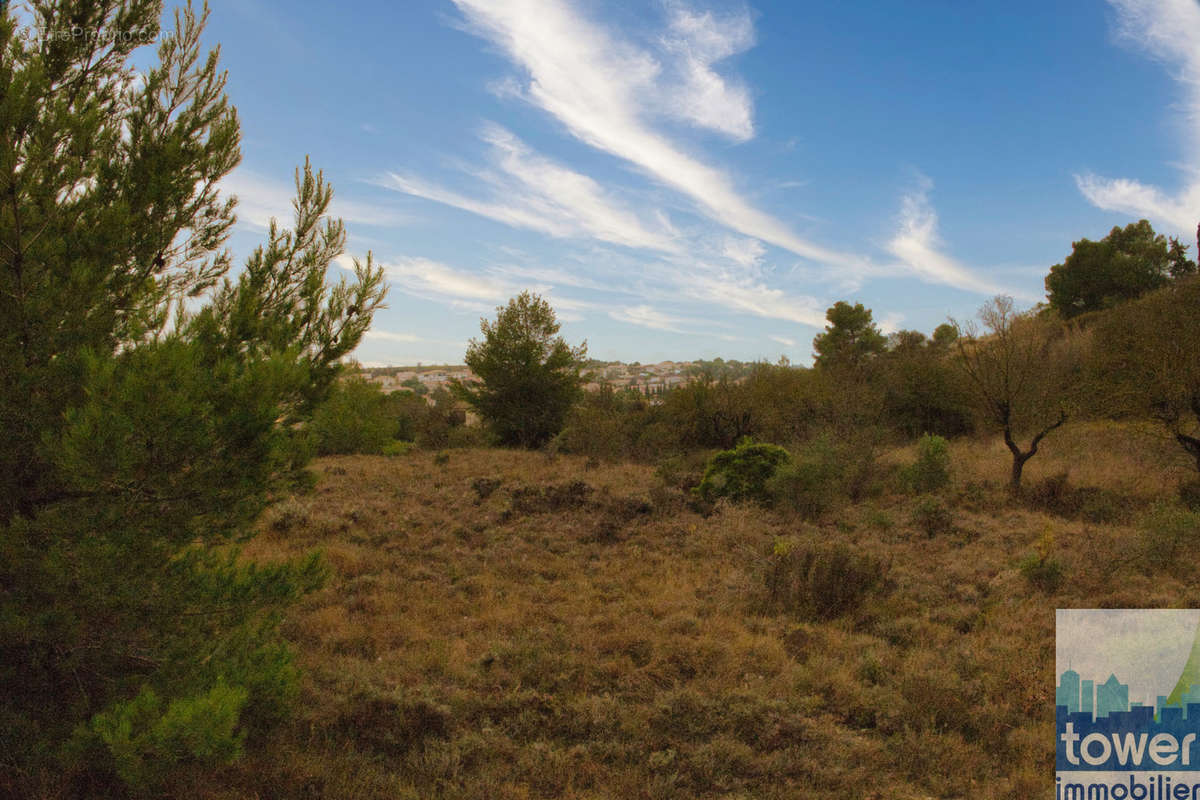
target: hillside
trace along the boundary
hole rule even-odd
[[[1139,509],[1170,493],[1175,453],[1125,427],[1071,426],[1031,464],[1029,478],[1051,505],[1070,493],[1043,480],[1068,464],[1085,465],[1077,480],[1107,500],[1084,514],[1110,522],[1069,519],[1022,506],[1005,495],[1002,443],[954,444],[955,480],[943,498],[953,518],[932,528],[915,512],[923,499],[890,491],[808,522],[751,506],[718,505],[705,517],[648,467],[502,450],[413,451],[398,457],[348,456],[320,460],[316,493],[286,500],[271,509],[244,555],[268,562],[320,548],[334,571],[328,586],[290,613],[284,629],[297,646],[305,676],[300,718],[217,782],[206,772],[200,794],[207,797],[515,798],[536,797],[822,797],[826,798],[1035,797],[1046,791],[1052,758],[1054,608],[1195,606],[1200,599],[1195,571],[1162,572]],[[844,612],[829,619],[780,601],[799,552],[824,553],[837,541],[880,558],[884,578]],[[1059,588],[1019,565],[1038,550],[1065,569]],[[903,463],[911,454],[894,450],[884,460]],[[832,583],[853,583],[852,568]]]

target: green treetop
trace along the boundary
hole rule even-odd
[[[885,351],[887,344],[887,339],[874,324],[871,311],[859,303],[852,306],[848,302],[840,301],[827,310],[826,317],[829,323],[823,332],[814,337],[815,366],[826,368],[859,368],[875,356]]]
[[[1054,265],[1044,280],[1050,307],[1066,319],[1113,306],[1165,285],[1172,274],[1187,275],[1194,267],[1186,257],[1186,247],[1155,233],[1149,222],[1143,219],[1124,228],[1114,227],[1107,237],[1097,242],[1085,239],[1073,243],[1072,252],[1061,264]]]

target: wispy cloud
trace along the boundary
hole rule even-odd
[[[731,310],[771,319],[780,319],[816,327],[824,325],[824,311],[819,301],[812,297],[799,295],[790,295],[781,289],[773,288],[753,279],[742,279],[725,274],[697,274],[683,280],[679,288],[680,293],[687,297],[716,305]]]
[[[542,281],[532,284],[528,281],[513,280],[514,276],[501,269],[492,268],[476,271],[451,266],[441,262],[421,257],[404,257],[380,263],[393,290],[423,299],[444,304],[456,309],[488,314],[523,291],[530,290],[540,295],[552,305],[560,321],[569,322],[579,321],[585,317],[582,312],[600,307],[596,303],[562,294],[557,291],[553,283]],[[337,263],[345,267],[349,260],[343,256]]]
[[[754,136],[753,104],[748,91],[742,84],[724,77],[714,70],[715,64],[753,46],[755,39],[753,24],[746,9],[724,16],[719,16],[710,11],[698,13],[678,2],[668,4],[669,23],[668,32],[661,38],[665,51],[676,58],[681,86],[671,86],[665,94],[663,107],[673,116],[699,126],[717,131],[737,141],[746,141]]]
[[[757,270],[761,264],[766,251],[765,246],[759,241],[755,239],[730,236],[725,238],[722,248],[722,254],[727,258],[748,270]]]
[[[482,130],[482,138],[489,145],[495,170],[476,170],[471,174],[490,190],[490,198],[480,200],[410,176],[390,172],[376,182],[382,186],[468,211],[514,226],[538,231],[558,238],[587,237],[620,245],[666,252],[678,252],[680,248],[668,219],[661,213],[649,214],[651,225],[623,206],[591,178],[541,156],[504,128],[490,123]]]
[[[934,183],[927,177],[919,174],[917,188],[902,197],[898,230],[885,248],[909,270],[927,282],[942,284],[985,294],[994,294],[1003,290],[991,282],[979,277],[959,262],[942,252],[943,243],[938,232],[938,217],[928,197]]]
[[[295,183],[272,179],[242,167],[229,174],[222,182],[221,189],[238,197],[237,214],[241,223],[259,230],[266,230],[272,217],[283,227],[290,227],[294,218],[293,200],[296,196]],[[392,227],[410,224],[411,217],[395,210],[340,197],[336,185],[330,211],[331,216],[342,218],[348,225],[361,225],[377,227]]]
[[[897,312],[888,312],[878,322],[878,326],[881,332],[885,334],[889,334],[897,332],[905,318],[904,314]]]
[[[615,36],[583,16],[566,0],[454,0],[472,31],[498,45],[525,73],[526,79],[510,89],[559,120],[574,136],[591,146],[627,160],[657,180],[683,193],[709,218],[740,233],[770,243],[813,261],[845,269],[866,267],[864,258],[822,247],[796,234],[780,221],[750,204],[736,189],[730,176],[690,155],[653,127],[649,120],[661,113],[660,65],[653,55]],[[708,59],[746,41],[729,35],[729,27],[674,7],[673,29],[691,33],[691,52],[702,51]],[[724,104],[736,95],[727,87],[715,94]],[[708,114],[695,113],[688,116],[695,123]],[[714,36],[724,42],[698,44]]]
[[[797,343],[794,339],[787,337],[776,335],[769,335],[768,339],[792,348],[796,347]]]
[[[394,290],[423,298],[447,303],[455,307],[486,311],[517,293],[512,285],[488,276],[459,269],[429,259],[417,257],[407,257],[382,264]]]
[[[614,319],[626,323],[659,330],[682,333],[680,326],[685,320],[661,312],[648,305],[641,305],[610,310],[609,315]]]
[[[393,332],[376,328],[371,328],[363,335],[367,339],[394,342],[414,343],[427,341],[424,337],[413,334]]]
[[[1119,39],[1164,62],[1183,91],[1182,108],[1187,117],[1185,128],[1189,132],[1185,155],[1191,166],[1186,168],[1182,186],[1176,194],[1127,178],[1111,179],[1088,173],[1075,176],[1077,185],[1087,200],[1099,208],[1148,218],[1170,226],[1177,232],[1190,233],[1200,216],[1200,167],[1195,166],[1200,160],[1200,4],[1193,0],[1108,0],[1118,14],[1117,34]]]

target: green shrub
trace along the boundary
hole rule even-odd
[[[1054,594],[1060,586],[1065,574],[1065,568],[1061,561],[1051,557],[1043,558],[1036,554],[1030,554],[1019,564],[1022,574],[1030,585],[1049,594]]]
[[[1139,526],[1138,543],[1146,571],[1161,571],[1178,572],[1190,564],[1200,542],[1200,513],[1176,506],[1162,504],[1155,507]]]
[[[767,489],[774,505],[800,514],[807,517],[815,517],[832,507],[843,493],[843,482],[846,472],[846,465],[838,449],[834,447],[827,437],[819,437],[804,447],[796,460],[783,465],[768,481]]]
[[[245,688],[220,685],[201,695],[172,701],[164,708],[161,698],[147,686],[132,700],[116,704],[108,710],[93,716],[88,733],[80,733],[84,737],[94,737],[107,752],[114,772],[133,790],[142,791],[156,787],[173,766],[182,761],[192,759],[208,763],[230,763],[240,755],[244,736],[234,730],[249,693]]]
[[[432,450],[440,450],[454,445],[457,429],[465,425],[467,413],[446,389],[439,387],[431,393],[432,404],[427,406],[423,415],[416,420],[416,442],[419,447]]]
[[[940,436],[927,434],[918,441],[918,453],[916,461],[904,469],[903,480],[909,490],[916,493],[928,493],[937,491],[950,484],[950,455],[947,441]]]
[[[405,455],[413,449],[414,443],[410,441],[393,440],[384,445],[380,453],[386,456],[395,457]]]
[[[334,387],[328,399],[318,407],[309,426],[319,455],[342,454],[379,454],[394,439],[399,427],[397,420],[390,411],[385,395],[377,384],[358,377],[354,377],[340,382]]]
[[[798,545],[790,540],[779,539],[774,547],[767,582],[770,606],[804,618],[818,620],[833,619],[856,610],[871,595],[884,588],[887,569],[880,559],[872,555],[858,552],[843,543]]]
[[[1020,570],[1027,581],[1035,588],[1053,595],[1060,586],[1065,575],[1065,568],[1062,562],[1053,556],[1054,540],[1053,530],[1048,523],[1038,542],[1036,552],[1029,555],[1020,562]]]
[[[951,512],[944,502],[937,498],[931,496],[922,498],[914,508],[912,516],[912,523],[930,538],[951,532],[955,529]]]
[[[766,484],[779,468],[790,461],[790,456],[784,448],[772,444],[756,443],[746,437],[734,449],[719,452],[712,457],[701,481],[695,492],[704,499],[711,501],[724,497],[736,502],[749,501],[768,503],[770,499]]]

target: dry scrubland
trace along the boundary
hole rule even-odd
[[[812,798],[1045,797],[1052,793],[1054,608],[1200,605],[1194,570],[1155,571],[1141,520],[1145,508],[1168,496],[1179,477],[1173,446],[1109,424],[1065,428],[1028,467],[1029,484],[1070,467],[1072,484],[1104,490],[1106,524],[1051,515],[1005,495],[1006,453],[999,442],[956,442],[953,485],[941,495],[953,516],[932,529],[913,515],[922,499],[891,490],[808,521],[751,506],[718,505],[703,515],[650,467],[503,450],[414,451],[397,457],[333,457],[318,461],[315,493],[282,501],[267,513],[245,556],[270,561],[320,548],[333,571],[326,588],[292,611],[284,624],[305,673],[298,720],[217,779],[210,771],[187,791],[206,797],[489,798]],[[787,571],[808,552],[825,553],[836,541],[880,559],[885,573],[858,606],[823,614],[786,602]],[[1066,568],[1058,589],[1029,580],[1019,562],[1036,552]],[[885,453],[883,462],[904,463],[909,451]]]

